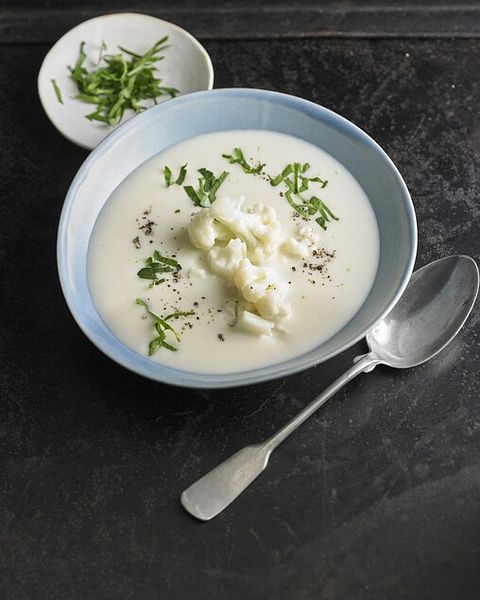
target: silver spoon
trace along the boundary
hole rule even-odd
[[[354,365],[280,430],[263,443],[247,446],[223,462],[184,491],[181,496],[181,503],[186,510],[200,520],[208,520],[216,516],[244,491],[266,467],[272,451],[340,389],[360,373],[372,371],[379,363],[396,368],[406,368],[418,365],[430,359],[443,349],[461,329],[474,304],[479,289],[479,272],[475,261],[467,256],[458,255],[444,258],[428,264],[415,272],[400,300],[390,313],[369,332],[366,338],[370,352],[354,359]]]

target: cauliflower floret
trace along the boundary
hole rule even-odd
[[[284,298],[285,294],[274,293],[272,290],[267,290],[265,296],[258,301],[255,306],[260,315],[266,319],[278,322],[289,317],[291,312],[290,305],[286,303]]]
[[[241,210],[245,198],[242,196],[237,199],[233,199],[227,196],[217,199],[209,210],[216,220],[217,220],[231,230],[232,234],[242,232],[245,225],[244,220],[245,212]],[[233,234],[232,237],[236,237]]]
[[[261,317],[276,322],[290,315],[290,306],[285,302],[285,298],[287,290],[285,285],[279,281],[276,272],[268,268],[256,267],[248,258],[242,260],[234,277],[235,284],[246,301],[252,303],[255,309]]]
[[[297,227],[294,236],[283,243],[282,248],[283,251],[293,256],[301,258],[306,258],[310,253],[310,248],[318,246],[319,240],[318,233],[311,226],[305,225],[301,225]]]
[[[241,293],[244,299],[249,302],[256,303],[259,299],[263,297],[266,292],[267,287],[276,285],[276,273],[271,269],[254,266],[248,258],[241,261],[234,278],[235,284]]]
[[[282,250],[286,253],[294,257],[299,258],[306,258],[309,254],[309,246],[308,241],[304,240],[300,241],[294,238],[289,238],[282,246]]]
[[[319,244],[319,239],[318,228],[314,228],[313,226],[305,224],[300,224],[302,225],[297,226],[297,233],[298,237],[309,241],[313,244]]]
[[[274,209],[259,203],[246,210],[241,209],[245,198],[232,199],[227,196],[216,200],[210,208],[203,210],[192,219],[188,229],[191,241],[198,248],[206,252],[209,269],[214,273],[236,287],[241,297],[237,322],[243,330],[260,335],[271,334],[272,328],[290,315],[290,305],[286,302],[287,286],[280,279],[273,269],[260,266],[264,261],[277,252],[283,241],[282,228]],[[299,235],[300,242],[305,233]]]
[[[243,310],[240,315],[235,325],[237,329],[250,333],[258,335],[272,335],[272,330],[275,324],[247,310]]]
[[[188,231],[190,239],[194,246],[202,250],[208,250],[214,245],[216,238],[216,232],[214,226],[214,219],[208,211],[203,211],[193,217],[188,226]]]
[[[250,235],[249,228],[249,224],[246,218],[246,214],[241,208],[244,201],[244,196],[237,199],[232,199],[228,197],[224,197],[216,200],[212,206],[208,211],[211,216],[224,234],[222,238],[220,235],[217,239],[222,239],[227,242],[230,239],[239,238],[244,241],[247,241]]]
[[[218,240],[223,241],[228,241],[232,237],[229,231],[222,224],[217,221],[211,211],[207,209],[196,214],[192,219],[188,227],[188,231],[190,239],[194,246],[205,251],[209,250]]]
[[[247,243],[249,250],[248,254],[251,261],[255,264],[259,264],[274,254],[278,249],[283,241],[282,228],[272,207],[266,207],[260,203],[254,206],[252,210],[248,215],[249,225],[251,235]]]
[[[209,249],[207,256],[208,263],[210,268],[215,274],[228,280],[232,279],[238,267],[240,262],[246,255],[247,251],[245,243],[237,238],[229,241],[228,245],[224,247],[214,245],[214,246]]]
[[[247,249],[247,255],[254,264],[259,264],[275,253],[282,243],[282,228],[272,207],[264,207],[261,203],[248,210],[241,210],[245,198],[232,199],[227,196],[216,200],[212,207],[203,211],[192,220],[189,227],[189,233],[192,243],[197,247],[204,250],[208,250],[218,241],[226,241],[237,238],[245,242]]]

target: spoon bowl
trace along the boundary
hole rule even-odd
[[[383,363],[396,368],[406,368],[416,366],[430,359],[443,349],[461,329],[472,309],[479,289],[479,272],[475,261],[467,256],[459,255],[442,258],[423,267],[414,273],[402,297],[389,314],[368,333],[366,340],[371,351]]]

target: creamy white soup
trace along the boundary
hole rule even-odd
[[[373,283],[378,265],[379,239],[375,216],[365,192],[346,168],[326,152],[302,140],[282,134],[260,130],[243,130],[206,134],[180,143],[149,159],[124,180],[112,194],[99,215],[91,237],[88,258],[88,280],[93,301],[103,321],[118,338],[135,351],[165,365],[196,372],[223,373],[248,370],[289,359],[323,343],[345,325],[361,307]]]

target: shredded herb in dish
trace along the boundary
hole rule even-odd
[[[176,180],[172,180],[172,170],[167,166],[164,167],[164,175],[166,186],[169,187],[173,185],[182,185],[185,179],[187,172],[187,164],[185,164],[180,167],[180,171],[178,176]]]
[[[167,333],[171,332],[178,343],[181,342],[181,335],[167,322],[173,319],[190,316],[196,314],[192,311],[187,312],[179,311],[170,314],[163,318],[160,317],[150,310],[150,309],[146,302],[139,298],[136,299],[136,304],[144,307],[146,311],[153,320],[155,330],[158,335],[149,342],[148,351],[148,355],[151,356],[155,354],[161,347],[171,351],[177,351],[177,348],[166,341]]]
[[[158,274],[176,273],[181,269],[181,265],[174,259],[163,256],[156,250],[155,250],[152,256],[148,257],[145,261],[145,267],[141,269],[137,272],[137,276],[142,279],[152,280],[149,287],[155,287],[165,281],[165,278],[160,278]]]
[[[205,168],[197,169],[201,176],[198,180],[198,188],[196,191],[193,186],[184,186],[185,191],[195,206],[208,207],[215,201],[217,192],[219,188],[229,174],[227,171],[223,171],[219,177],[216,177],[213,172]]]
[[[165,57],[161,54],[167,46],[168,35],[156,42],[143,56],[119,46],[121,53],[113,54],[102,54],[106,47],[103,43],[98,67],[88,72],[84,64],[87,58],[84,48],[85,42],[80,43],[79,55],[74,66],[69,66],[70,75],[79,90],[75,98],[96,106],[94,111],[86,115],[87,119],[111,125],[119,124],[128,108],[138,113],[146,108],[141,102],[150,99],[156,103],[158,97],[165,94],[174,97],[180,92],[176,88],[161,86],[162,79],[156,77],[157,63]]]
[[[298,196],[302,203],[298,203],[293,200],[291,191],[288,191],[284,194],[287,200],[294,210],[305,218],[309,218],[318,214],[318,216],[315,220],[322,229],[327,230],[327,223],[333,220],[338,221],[339,220],[328,207],[320,198],[313,196],[307,200],[298,195]]]
[[[51,81],[56,97],[59,103],[64,104],[63,99],[60,88],[59,87],[55,79],[51,79],[50,81]]]
[[[323,179],[318,176],[314,177],[307,177],[306,172],[311,168],[309,163],[300,164],[302,163],[293,163],[288,165],[276,178],[269,177],[272,186],[278,186],[283,180],[292,192],[297,194],[307,190],[310,182],[317,182],[321,184],[321,189],[325,188],[329,181]]]
[[[232,155],[222,154],[223,158],[227,159],[230,164],[238,164],[242,167],[243,171],[247,174],[260,174],[262,171],[265,164],[259,163],[254,167],[247,162],[241,149],[237,147],[233,149]]]
[[[289,203],[296,212],[305,218],[309,218],[317,216],[314,220],[326,231],[328,222],[339,220],[323,201],[316,196],[305,198],[302,194],[309,190],[310,183],[319,183],[322,190],[327,186],[328,181],[318,176],[310,177],[307,174],[310,168],[310,163],[291,163],[285,167],[281,173],[275,177],[269,177],[272,186],[277,186],[284,183],[287,188],[284,195]]]

